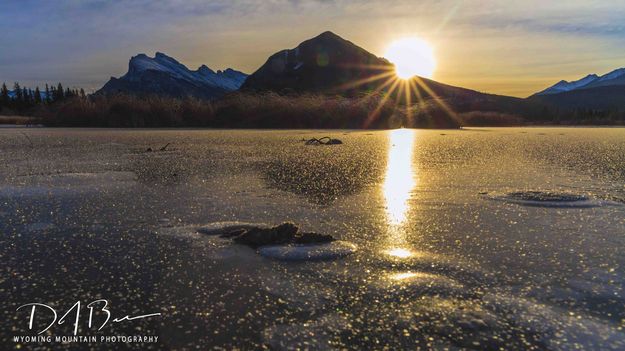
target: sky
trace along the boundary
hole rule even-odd
[[[373,1],[359,0],[114,0],[0,0],[0,81],[18,81],[27,86],[57,82],[91,91],[97,90],[112,76],[118,77],[126,73],[129,58],[141,52],[152,56],[157,51],[166,53],[194,70],[203,63],[213,69],[233,68],[252,74],[272,54],[283,49],[295,47],[301,42],[329,29],[380,57],[393,40],[409,36],[423,38],[434,48],[437,66],[433,79],[441,82],[491,93],[524,97],[562,80],[575,80],[591,73],[604,74],[616,68],[625,67],[625,1],[535,0],[516,1],[430,0],[417,1],[399,0]]]

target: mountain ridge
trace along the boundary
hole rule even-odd
[[[128,93],[138,95],[148,95],[152,94],[179,97],[191,96],[201,98],[217,98],[229,92],[237,90],[243,83],[248,75],[230,68],[223,71],[214,71],[205,65],[201,65],[197,70],[191,70],[175,59],[161,52],[156,52],[153,58],[143,53],[133,56],[129,61],[127,73],[119,78],[112,77],[96,94]]]
[[[266,93],[271,92],[286,96],[293,94],[317,94],[329,96],[358,97],[379,92],[397,105],[413,106],[416,102],[423,113],[439,113],[452,115],[478,111],[518,116],[531,120],[543,120],[551,118],[543,115],[564,115],[569,111],[583,107],[606,109],[620,108],[625,103],[613,89],[601,89],[605,95],[590,92],[586,101],[583,93],[574,93],[577,100],[559,95],[572,91],[576,92],[595,85],[602,87],[617,84],[619,79],[625,79],[625,69],[616,70],[601,76],[592,74],[573,82],[561,81],[551,88],[552,92],[534,94],[526,99],[487,93],[442,83],[422,77],[416,76],[407,80],[401,80],[396,76],[393,64],[386,59],[378,56],[330,31],[326,31],[316,36],[303,41],[293,48],[279,50],[268,57],[264,64],[249,76],[231,69],[215,72],[204,64],[195,70],[191,70],[173,58],[158,51],[153,58],[142,53],[130,59],[128,72],[120,78],[113,78],[98,93],[104,92],[129,91],[136,94],[161,94],[176,97],[190,95],[202,98],[218,98],[235,91],[245,94]],[[371,113],[375,114],[377,109],[373,108]]]
[[[617,111],[625,109],[625,68],[620,68],[612,71],[601,76],[594,74],[589,75],[577,81],[570,82],[562,81],[553,86],[531,96],[527,98],[530,101],[547,104],[560,109],[569,110],[580,110],[578,109],[605,111]]]
[[[539,96],[563,93],[575,90],[594,88],[604,86],[625,85],[625,68],[619,68],[600,76],[596,74],[590,74],[578,80],[569,82],[565,80],[562,80],[554,85],[534,94],[532,96]]]

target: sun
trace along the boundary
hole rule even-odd
[[[416,37],[408,37],[393,41],[388,47],[385,54],[386,58],[395,65],[395,72],[398,77],[402,79],[408,79],[417,76],[428,78],[432,78],[436,65],[433,48],[425,41]]]

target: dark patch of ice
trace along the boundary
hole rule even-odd
[[[514,192],[502,193],[485,193],[490,199],[528,206],[545,207],[572,208],[585,208],[602,206],[608,203],[606,202],[591,198],[585,195],[566,192],[540,191],[512,191]]]

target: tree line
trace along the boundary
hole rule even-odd
[[[442,107],[440,101],[431,99],[407,106],[396,106],[396,99],[388,98],[381,92],[364,94],[352,97],[306,94],[283,95],[275,93],[231,93],[219,99],[210,101],[191,97],[179,98],[152,95],[142,96],[123,94],[104,95],[100,94],[86,95],[83,89],[64,89],[62,85],[45,86],[45,90],[23,88],[16,82],[10,92],[4,83],[0,89],[0,114],[30,117],[38,123],[49,126],[92,127],[204,127],[227,128],[389,128],[401,126],[427,128],[456,128],[460,126],[502,126],[556,124],[571,125],[625,125],[625,110],[615,107],[610,109],[562,108],[537,102],[527,102],[519,103],[499,100],[479,102],[450,98],[443,101],[454,113]]]
[[[41,90],[38,85],[34,90],[29,88],[23,87],[16,81],[10,91],[4,82],[0,89],[0,112],[4,113],[11,112],[16,114],[20,114],[31,111],[38,106],[45,104],[49,105],[72,98],[86,98],[86,94],[83,88],[77,89],[64,88],[60,82],[56,86],[46,84],[44,90]]]

